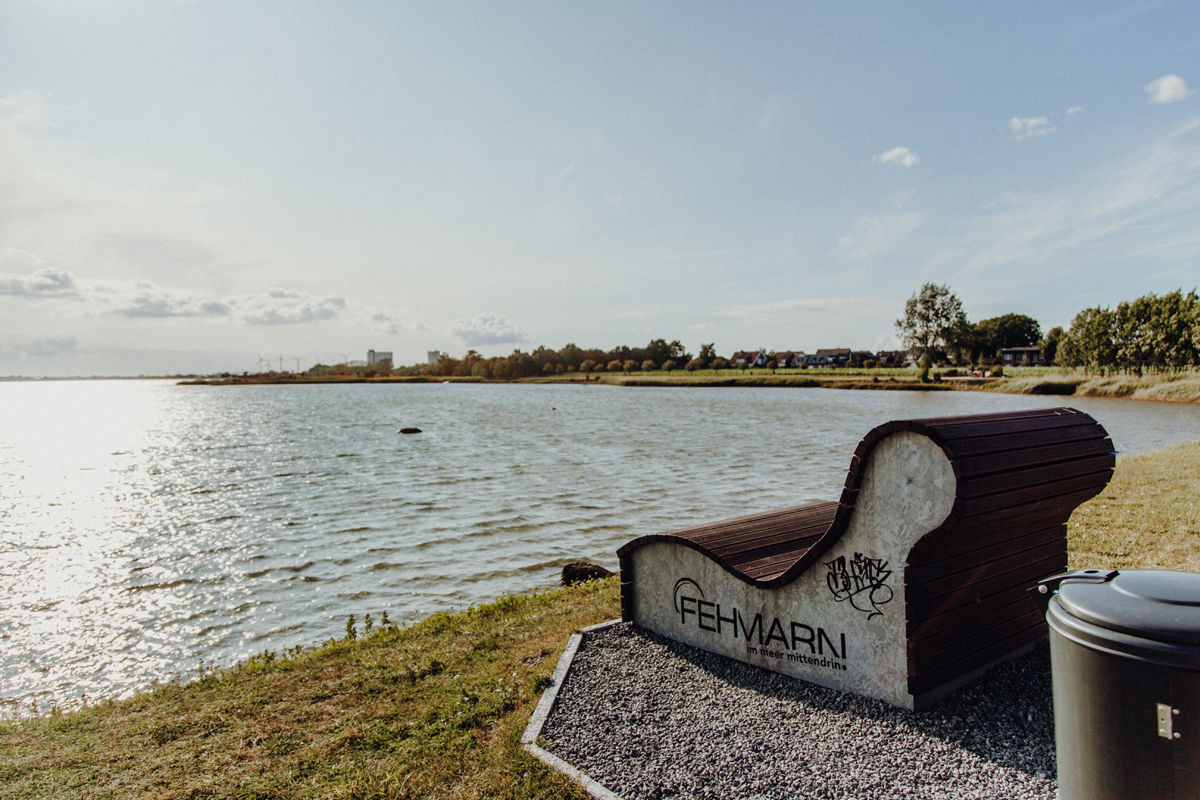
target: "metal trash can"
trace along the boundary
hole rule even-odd
[[[1080,570],[1041,581],[1030,593],[1046,616],[1050,632],[1059,800],[1146,800],[1200,798],[1200,574],[1165,570]]]

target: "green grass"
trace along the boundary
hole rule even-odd
[[[1166,568],[1200,572],[1200,442],[1193,442],[1159,451],[1120,459],[1113,478],[1102,493],[1076,510],[1069,523],[1070,565],[1074,568]]]
[[[166,685],[126,700],[0,724],[0,797],[7,798],[507,798],[585,798],[578,788],[519,749],[520,736],[572,630],[619,616],[618,581],[610,580],[541,594],[505,597],[492,604],[457,614],[438,614],[412,627],[377,629],[369,636],[340,640],[282,658],[270,652],[185,685]]]
[[[988,391],[1023,394],[1045,394],[1108,397],[1175,402],[1200,402],[1200,375],[1185,372],[1172,374],[1092,376],[1061,370],[1026,368],[1012,371],[1017,375],[981,387]]]

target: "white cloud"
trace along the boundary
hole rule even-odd
[[[225,303],[213,300],[208,301],[191,298],[178,298],[162,292],[156,294],[147,292],[133,298],[115,312],[127,317],[136,318],[203,317],[220,317],[229,315],[230,307]]]
[[[923,215],[917,211],[895,214],[871,215],[860,219],[856,224],[854,235],[843,237],[839,240],[839,248],[844,255],[854,259],[861,259],[869,257],[890,248],[917,229],[921,224]]]
[[[34,273],[26,275],[6,273],[0,273],[0,295],[28,297],[62,297],[76,294],[75,280],[67,271],[59,272],[48,270],[40,270]]]
[[[1081,106],[1074,106],[1067,109],[1066,112],[1067,116],[1070,117],[1083,112],[1084,108]]]
[[[373,313],[370,319],[374,327],[391,335],[398,335],[402,330],[419,331],[429,330],[429,327],[419,322],[404,322],[384,312]]]
[[[1156,79],[1144,87],[1149,96],[1149,103],[1170,103],[1184,100],[1193,93],[1187,86],[1186,81],[1178,75],[1171,74]]]
[[[482,315],[470,320],[458,320],[452,323],[450,329],[451,334],[470,347],[514,343],[512,344],[528,342],[528,333],[520,327],[510,323],[504,318],[492,315]]]
[[[8,349],[23,356],[46,357],[55,356],[71,352],[77,349],[78,343],[74,336],[55,337],[51,336],[13,344]]]
[[[1046,135],[1056,130],[1047,117],[1019,118],[1014,117],[1008,124],[1015,140],[1019,140]]]
[[[874,162],[886,164],[897,164],[906,167],[912,167],[919,163],[920,159],[918,155],[907,147],[899,146],[873,157]]]
[[[242,298],[233,303],[241,314],[241,318],[247,323],[260,325],[301,324],[337,318],[346,306],[345,300],[339,297],[318,298],[298,292],[279,290],[275,290],[265,294]]]

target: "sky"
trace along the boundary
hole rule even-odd
[[[434,3],[175,0],[3,0],[0,4],[0,377],[254,372],[265,358],[290,370],[393,350],[397,364],[423,363],[428,350],[495,355],[536,348],[640,346],[657,338],[733,350],[891,349],[905,301],[927,281],[950,286],[973,321],[1011,312],[1065,327],[1079,310],[1200,284],[1200,8],[1196,3],[983,3],[447,2]]]

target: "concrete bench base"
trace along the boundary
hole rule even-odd
[[[1046,629],[1024,591],[1029,585],[1066,567],[1065,522],[1071,511],[1106,485],[1115,462],[1107,432],[1088,415],[1066,408],[1032,412],[893,422],[872,430],[855,453],[840,503],[819,503],[636,539],[620,549],[623,619],[679,641],[825,686],[851,691],[909,709],[925,707],[996,663],[1022,654]]]

